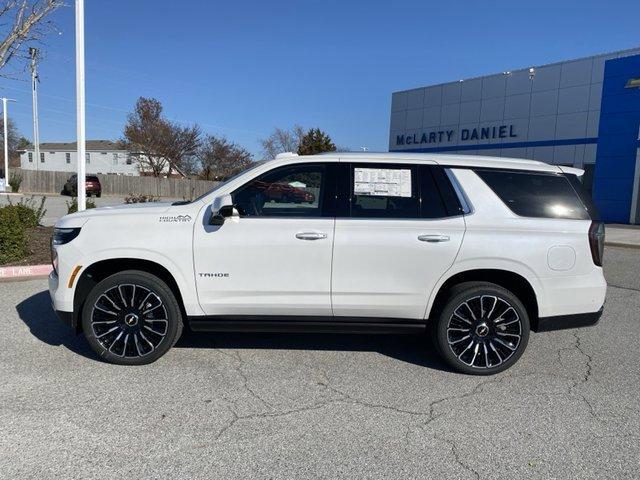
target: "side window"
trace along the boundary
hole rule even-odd
[[[351,165],[351,217],[371,218],[419,218],[419,193],[417,179],[416,165],[359,164],[355,163]]]
[[[420,172],[421,212],[422,218],[443,218],[452,215],[460,214],[457,204],[449,209],[457,209],[450,213],[448,211],[443,200],[444,196],[442,192],[444,186],[451,189],[450,184],[446,178],[441,179],[442,184],[438,187],[434,176],[439,174],[444,175],[441,168],[423,165],[419,167]]]
[[[299,164],[275,169],[262,175],[237,189],[232,195],[233,201],[242,216],[247,217],[322,217],[326,183],[327,166],[323,164]]]
[[[548,173],[519,172],[492,170],[475,170],[482,179],[515,214],[527,217],[575,219],[589,219],[590,215],[567,178],[563,175]]]

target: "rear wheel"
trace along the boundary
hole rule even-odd
[[[446,304],[439,315],[435,327],[436,343],[440,353],[450,366],[464,373],[482,375],[494,374],[505,370],[517,362],[527,346],[530,329],[528,314],[522,302],[510,291],[495,284],[483,282],[468,282],[453,288]]]
[[[181,334],[183,325],[181,311],[173,293],[163,281],[153,275],[140,271],[131,270],[114,274],[101,281],[92,289],[86,300],[82,313],[82,324],[84,333],[93,350],[101,357],[111,363],[127,365],[141,365],[153,362],[166,353],[175,343]]]

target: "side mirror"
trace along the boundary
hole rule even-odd
[[[234,208],[231,195],[227,194],[215,198],[212,205],[211,212],[210,225],[223,225],[227,217],[238,216],[238,211]]]

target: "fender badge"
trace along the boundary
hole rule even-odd
[[[159,218],[159,222],[183,223],[190,222],[193,218],[189,215],[179,215],[175,216],[160,216]]]

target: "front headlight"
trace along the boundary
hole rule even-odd
[[[55,228],[52,237],[52,246],[56,246],[61,245],[68,243],[78,236],[80,232],[81,228]]]
[[[56,247],[70,242],[77,237],[80,232],[80,228],[55,228],[51,240],[51,258],[53,269],[57,274],[58,258],[57,251]]]

